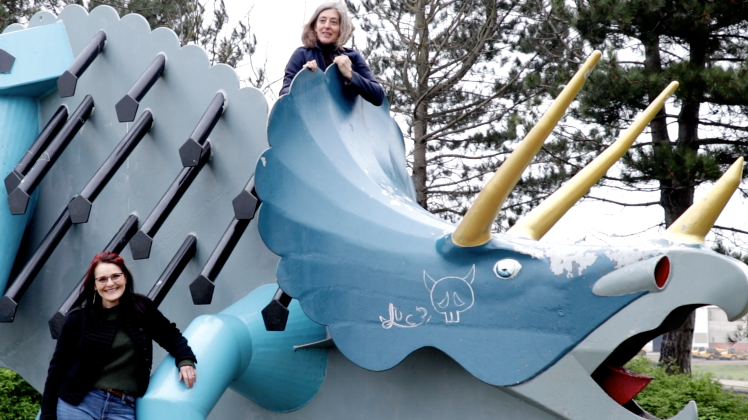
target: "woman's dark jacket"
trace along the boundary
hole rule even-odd
[[[133,340],[137,356],[137,379],[142,389],[147,389],[152,365],[152,344],[154,340],[173,356],[177,365],[183,360],[188,359],[196,361],[196,357],[175,324],[169,322],[150,299],[141,295],[133,295],[146,309],[144,319],[139,322],[132,310],[123,311],[117,321],[101,321],[88,315],[84,308],[75,308],[67,316],[51,360],[42,400],[42,420],[56,419],[57,397],[73,405],[78,405],[99,377],[118,327],[122,328]]]
[[[376,106],[380,106],[383,102],[384,98],[384,92],[380,84],[376,81],[364,59],[358,51],[343,47],[333,53],[333,57],[344,54],[350,58],[352,65],[352,81],[344,77],[345,84],[351,88],[360,95],[364,99]],[[286,67],[283,85],[279,95],[287,94],[294,77],[302,69],[303,65],[312,60],[316,60],[319,69],[323,71],[327,69],[324,58],[323,51],[318,45],[313,48],[305,47],[298,48],[292,55]]]

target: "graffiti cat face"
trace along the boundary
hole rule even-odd
[[[446,323],[460,323],[460,313],[470,309],[474,303],[474,293],[471,285],[475,276],[475,266],[473,266],[470,272],[465,278],[455,277],[445,277],[438,280],[435,280],[424,271],[424,283],[430,294],[432,305],[437,312],[444,315]]]

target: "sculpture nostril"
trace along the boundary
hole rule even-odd
[[[658,287],[661,289],[665,286],[669,277],[670,271],[670,265],[668,257],[665,256],[658,262],[655,268],[655,281]]]

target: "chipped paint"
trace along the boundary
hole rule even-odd
[[[566,275],[568,279],[582,274],[584,270],[596,262],[599,255],[584,248],[560,247],[557,246],[546,250],[546,255],[549,261],[549,267],[552,272],[558,276]]]
[[[531,247],[518,244],[513,244],[513,250],[516,252],[533,257],[533,258],[540,259],[545,258],[546,256],[544,249]]]
[[[614,265],[615,270],[621,268],[629,264],[650,258],[661,253],[655,249],[651,248],[643,248],[625,249],[627,248],[616,249],[612,248],[605,251],[604,254]]]

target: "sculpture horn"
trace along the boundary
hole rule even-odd
[[[602,178],[610,167],[619,159],[620,159],[660,110],[669,96],[678,88],[679,83],[674,81],[670,83],[633,123],[617,140],[602,153],[526,216],[518,221],[508,232],[513,235],[535,240],[542,238],[590,188]]]
[[[722,176],[704,198],[690,206],[663,234],[663,238],[670,241],[687,244],[703,244],[706,235],[713,226],[716,220],[739,185],[742,177],[743,164],[744,160],[741,156]]]
[[[593,68],[601,56],[601,51],[594,51],[559,95],[539,121],[531,130],[513,152],[498,169],[481,192],[452,235],[452,240],[456,245],[464,247],[480,246],[491,240],[491,226],[498,216],[502,205],[535,155],[539,152],[544,142],[553,130],[576,95],[581,89]]]

